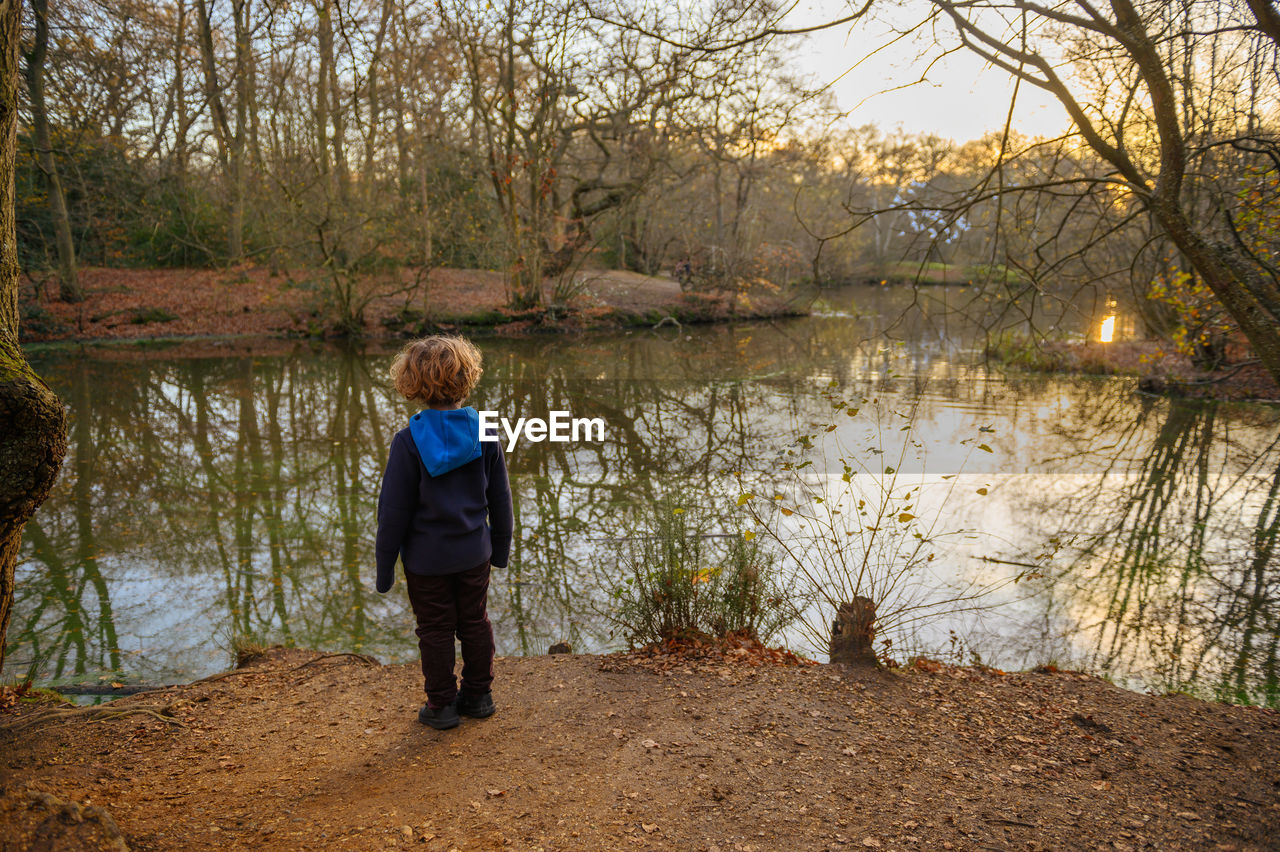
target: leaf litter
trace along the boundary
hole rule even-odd
[[[228,677],[117,700],[112,707],[155,706],[182,726],[148,714],[118,714],[96,720],[59,716],[17,730],[16,724],[46,710],[18,701],[0,714],[0,842],[23,848],[38,826],[32,796],[48,796],[108,812],[132,850],[216,847],[231,849],[675,849],[765,852],[774,849],[1267,849],[1280,834],[1280,718],[1271,710],[1202,702],[1183,695],[1149,696],[1126,691],[1091,676],[1061,671],[1006,673],[941,665],[884,670],[779,662],[759,648],[685,644],[673,654],[654,649],[615,655],[500,658],[496,664],[496,716],[438,733],[416,722],[421,683],[417,665],[377,665],[365,658],[328,658],[300,650],[275,650]]]

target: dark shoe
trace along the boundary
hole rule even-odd
[[[487,692],[477,696],[470,696],[459,692],[456,702],[457,712],[462,715],[474,718],[486,718],[494,714],[496,708],[490,692]]]
[[[419,722],[438,730],[445,730],[458,726],[460,722],[457,706],[459,702],[455,701],[440,708],[432,708],[429,703],[423,705],[419,712],[418,717]]]

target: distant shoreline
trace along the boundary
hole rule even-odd
[[[471,331],[513,335],[543,332],[560,333],[602,329],[775,318],[808,314],[808,307],[762,282],[745,294],[686,292],[672,278],[615,270],[583,270],[558,295],[548,281],[543,308],[523,311],[506,309],[502,274],[491,270],[434,269],[420,280],[403,271],[401,282],[372,281],[355,332],[345,330],[322,280],[323,270],[269,270],[253,266],[229,270],[85,268],[80,273],[88,298],[77,304],[36,298],[33,283],[26,281],[22,289],[20,336],[24,346],[53,343],[233,339],[246,336],[297,339],[393,340],[440,331]]]
[[[1231,362],[1213,371],[1198,370],[1185,355],[1172,351],[1168,345],[1153,340],[1135,340],[1104,343],[1092,342],[1049,342],[1039,346],[1017,338],[995,341],[987,348],[986,355],[993,362],[1014,370],[1036,373],[1137,377],[1137,390],[1147,393],[1193,399],[1280,404],[1280,389],[1261,364],[1245,363],[1244,353],[1234,353]]]

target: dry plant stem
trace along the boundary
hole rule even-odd
[[[908,414],[893,414],[906,420],[900,448],[888,467],[872,469],[860,455],[848,451],[837,433],[832,435],[833,447],[820,451],[824,462],[832,458],[845,468],[842,487],[831,492],[832,475],[819,475],[816,480],[805,479],[796,468],[798,500],[794,507],[778,505],[766,514],[755,499],[746,500],[747,512],[763,535],[782,551],[808,586],[808,591],[833,611],[859,597],[869,597],[877,606],[877,634],[901,633],[913,625],[944,613],[953,615],[988,608],[983,599],[1017,579],[1007,578],[985,583],[971,581],[941,599],[920,586],[917,574],[932,562],[925,552],[955,532],[942,531],[940,510],[921,528],[911,532],[898,515],[921,499],[922,483],[901,492],[901,471],[908,459],[908,449],[921,446],[914,437],[915,408]],[[801,633],[816,647],[826,647],[829,619],[823,617],[802,622]],[[857,487],[855,476],[869,476],[878,491],[868,507],[857,506],[865,496]],[[883,448],[887,430],[882,414],[876,409],[875,436]],[[959,475],[951,475],[942,497],[944,505],[955,496]],[[967,440],[961,470],[969,463],[975,446]],[[789,529],[780,514],[798,523],[807,533]],[[836,410],[854,410],[841,400]]]

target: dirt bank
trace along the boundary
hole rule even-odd
[[[232,270],[184,269],[148,270],[86,268],[79,275],[88,297],[83,303],[69,304],[48,299],[49,287],[26,280],[22,289],[22,341],[28,343],[62,340],[99,340],[194,336],[256,335],[323,336],[333,334],[337,315],[325,291],[320,271],[244,267]],[[804,306],[791,305],[776,292],[760,292],[730,304],[727,298],[684,292],[671,278],[608,270],[578,272],[572,294],[558,300],[550,282],[544,294],[548,310],[522,313],[507,311],[502,274],[485,270],[436,269],[420,280],[406,272],[399,283],[368,282],[370,298],[364,310],[364,336],[393,337],[452,327],[491,327],[508,334],[536,330],[568,330],[656,323],[669,316],[681,322],[713,321],[732,317],[753,318],[800,313]]]
[[[1041,346],[1019,339],[995,343],[987,348],[988,357],[1011,367],[1036,372],[1066,372],[1137,377],[1139,389],[1146,392],[1200,399],[1231,401],[1257,401],[1280,402],[1280,389],[1265,368],[1253,358],[1245,346],[1236,343],[1229,347],[1227,363],[1211,372],[1195,367],[1187,356],[1175,351],[1167,344],[1152,340],[1115,341],[1110,343],[1086,342],[1052,342]]]
[[[29,722],[49,709],[25,704],[0,716],[0,848],[17,849],[63,820],[82,836],[119,837],[136,850],[212,848],[623,849],[769,850],[782,849],[1266,849],[1280,842],[1280,719],[1273,711],[1130,693],[1093,677],[1067,673],[1005,674],[969,669],[852,672],[829,666],[753,666],[731,662],[651,664],[622,657],[568,656],[499,659],[497,666],[497,716],[439,733],[416,723],[420,678],[414,666],[379,666],[357,657],[280,650],[232,676],[113,701],[107,715]]]

